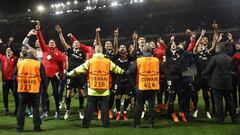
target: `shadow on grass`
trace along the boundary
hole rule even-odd
[[[0,131],[1,129],[8,130],[16,129],[16,124],[4,124],[6,125],[2,124],[0,126]]]

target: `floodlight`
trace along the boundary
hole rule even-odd
[[[43,12],[45,9],[46,8],[42,5],[39,5],[37,8],[37,9],[39,12]]]

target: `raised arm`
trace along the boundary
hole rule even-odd
[[[213,30],[214,34],[218,34],[217,35],[219,34],[218,25],[216,22],[216,21],[215,19],[212,25]]]
[[[28,44],[29,40],[29,36],[27,36],[27,38],[26,36],[22,42],[22,44],[30,48],[32,47]],[[28,33],[28,35],[29,35],[29,34]]]
[[[29,31],[27,35],[24,39],[22,43],[24,45],[28,47],[29,49],[34,50],[35,50],[35,49],[31,47],[28,43],[31,36],[36,35],[36,31],[37,30],[33,29]]]
[[[8,48],[12,43],[13,43],[14,39],[13,35],[12,37],[10,37],[7,43]]]
[[[118,52],[118,38],[119,34],[118,27],[114,32],[114,54],[115,56]]]
[[[196,33],[195,32],[191,32],[190,42],[187,49],[188,52],[193,52],[194,48],[196,44],[196,39],[195,41],[196,35]]]
[[[71,33],[70,33],[67,35],[73,43],[75,41],[78,39]]]
[[[28,44],[29,40],[31,36],[36,35],[36,31],[37,30],[33,29],[29,31],[27,35],[24,39],[22,43],[22,44],[26,46],[30,49],[34,56],[36,56],[36,51],[37,53],[36,49],[35,49]]]
[[[221,41],[222,39],[223,34],[222,32],[219,36],[216,34],[213,35],[212,45],[210,49],[209,48],[208,53],[212,55],[214,53],[217,43]]]
[[[101,29],[100,27],[96,29],[96,34],[95,38],[96,42],[96,45],[101,45],[100,37],[100,33]]]
[[[233,37],[231,33],[228,33],[227,35],[228,39],[226,43],[227,44],[227,48],[228,48],[226,53],[230,56],[233,56],[231,55],[235,54],[236,50],[236,47],[234,43]]]
[[[11,45],[10,43],[10,47],[13,53],[13,55],[19,58],[20,56],[22,45],[23,44],[16,43],[12,43]]]
[[[90,59],[93,55],[94,51],[92,47],[90,46],[85,45],[81,43],[80,42],[80,47],[79,47],[82,51],[86,53],[87,59]]]
[[[175,42],[175,36],[171,36],[169,44],[173,44],[171,43]]]
[[[42,34],[42,32],[40,30],[40,23],[38,22],[37,26],[36,24],[37,35],[38,41],[39,39],[40,46],[43,52],[48,52],[49,50],[48,46],[47,46]]]
[[[216,21],[215,19],[212,25],[214,35],[213,36],[212,45],[210,49],[209,48],[208,53],[212,55],[213,54],[216,47],[217,43],[221,41],[222,39],[223,34],[221,34],[223,33],[219,34],[218,26],[219,26],[216,22]]]
[[[14,39],[13,37],[10,37],[8,41],[4,44],[1,38],[0,37],[0,41],[1,47],[2,47],[6,49],[6,48],[11,47],[9,46],[13,43]]]
[[[227,42],[227,43],[232,44],[234,43],[234,40],[232,35],[229,31],[227,34],[228,39]]]
[[[137,43],[138,35],[135,31],[132,36],[133,43],[133,47],[131,53],[130,51],[130,56],[133,57],[134,57],[134,56],[136,53],[137,47]]]
[[[61,42],[65,50],[66,50],[71,47],[66,43],[66,42],[63,36],[61,28],[58,24],[57,26],[56,24],[55,29],[57,32],[59,36]]]
[[[201,33],[200,37],[199,37],[193,50],[193,52],[194,54],[198,53],[197,50],[198,47],[202,39],[206,32],[206,30],[202,30]]]

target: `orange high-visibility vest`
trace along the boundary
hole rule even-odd
[[[35,93],[39,93],[40,91],[40,85],[41,81],[40,72],[40,62],[36,60],[30,59],[25,59],[23,60],[18,62],[17,65],[18,74],[17,72],[18,89],[18,92]]]
[[[92,58],[88,61],[90,61],[89,66],[89,71],[88,76],[89,86],[91,89],[98,90],[106,90],[110,88],[111,87],[110,82],[111,77],[110,76],[110,67],[111,63],[109,59],[103,58]]]
[[[137,59],[137,86],[139,90],[159,90],[160,86],[160,79],[159,64],[160,64],[158,59],[154,57],[142,57]]]

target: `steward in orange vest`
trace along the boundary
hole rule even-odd
[[[40,72],[40,62],[36,60],[30,59],[25,59],[17,63],[17,67],[18,71],[17,75],[18,87],[18,93],[39,93],[40,91],[40,85],[41,81]]]
[[[154,126],[155,112],[154,110],[155,98],[156,91],[160,89],[160,63],[158,59],[154,57],[153,58],[151,52],[153,51],[149,45],[145,45],[143,48],[143,54],[144,56],[140,58],[137,58],[137,60],[131,64],[126,74],[130,74],[132,76],[136,76],[136,89],[137,101],[136,112],[135,121],[134,123],[136,128],[140,128],[140,120],[143,109],[144,104],[147,99],[149,106],[149,128],[153,128]]]
[[[160,83],[160,72],[159,70],[160,64],[158,59],[154,57],[142,57],[137,59],[137,86],[138,90],[142,91],[149,90],[159,90],[160,86],[159,81]]]
[[[18,85],[19,101],[19,107],[17,115],[17,129],[18,133],[23,131],[25,115],[26,105],[28,104],[32,105],[33,111],[33,117],[34,131],[41,131],[41,122],[39,110],[40,98],[40,86],[45,84],[42,83],[46,83],[46,78],[45,71],[43,66],[39,61],[35,60],[32,54],[28,54],[25,58],[17,63],[17,67],[15,73],[15,74],[17,78]]]
[[[117,74],[123,74],[124,72],[125,71],[116,65],[110,60],[106,58],[105,59],[102,53],[102,47],[101,45],[97,45],[96,47],[95,45],[95,53],[92,58],[88,60],[83,64],[71,71],[67,76],[72,77],[77,76],[84,73],[88,73],[88,105],[82,125],[83,128],[89,128],[91,122],[92,116],[94,109],[99,101],[101,102],[101,107],[102,119],[103,127],[107,127],[106,128],[110,126],[108,100],[110,93],[111,82],[110,71]]]
[[[100,59],[96,58],[91,58],[89,62],[89,72],[88,77],[89,87],[98,91],[110,89],[111,85],[110,69],[111,61],[109,59],[105,58]]]

